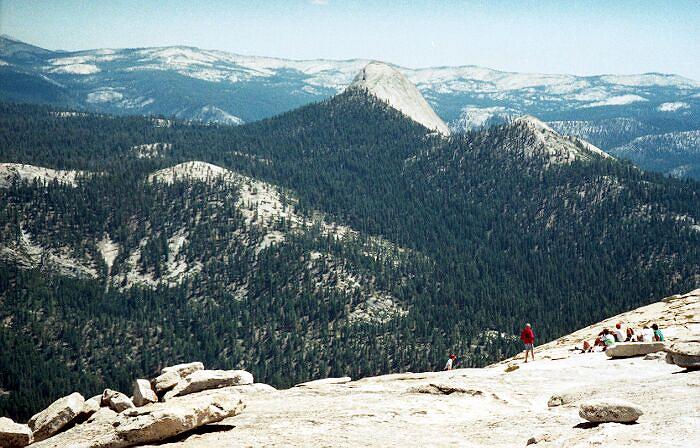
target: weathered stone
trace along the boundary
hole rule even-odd
[[[454,385],[442,383],[432,383],[419,386],[409,389],[409,392],[418,393],[422,393],[436,395],[466,394],[473,396],[479,396],[484,395],[483,391],[479,390],[466,388]]]
[[[548,407],[552,407],[561,406],[573,403],[582,399],[585,397],[585,393],[581,391],[566,391],[559,393],[553,394],[548,401]]]
[[[109,389],[105,389],[102,396],[102,405],[106,406],[118,413],[130,408],[135,408],[134,404],[131,399],[124,394],[120,392]]]
[[[612,422],[625,423],[635,422],[643,413],[639,406],[635,404],[621,399],[606,398],[604,399],[592,400],[581,404],[579,410],[579,416],[591,422],[598,423]]]
[[[691,370],[700,369],[700,340],[692,340],[690,341],[677,342],[666,348],[667,353],[666,362]]]
[[[516,364],[510,364],[505,368],[505,372],[509,373],[510,372],[514,371],[520,368],[520,366]]]
[[[153,390],[149,381],[145,379],[138,379],[134,381],[133,398],[133,402],[135,406],[140,407],[150,403],[158,402],[158,398]]]
[[[309,387],[326,385],[337,384],[342,384],[347,383],[352,381],[351,377],[340,377],[336,378],[328,378],[310,381],[298,384],[294,387]]]
[[[33,446],[37,448],[120,448],[158,442],[207,424],[215,423],[238,414],[245,408],[237,392],[227,389],[225,390],[207,391],[181,398],[175,398],[167,403],[153,403],[142,407],[128,409],[118,415],[107,408],[101,408],[87,423],[76,426],[67,431]]]
[[[253,376],[248,372],[241,370],[231,370],[227,371],[221,370],[200,370],[192,373],[178,383],[176,387],[164,395],[164,401],[177,396],[181,396],[205,390],[231,386],[253,384]]]
[[[616,358],[640,356],[661,351],[665,349],[665,344],[662,342],[630,342],[626,343],[618,343],[608,348],[605,352],[608,357]]]
[[[204,365],[200,362],[194,362],[190,363],[187,363],[166,367],[161,370],[161,375],[169,372],[175,372],[182,378],[184,378],[195,371],[204,370]]]
[[[153,387],[158,394],[162,393],[171,389],[176,386],[181,379],[179,373],[174,371],[170,371],[162,374],[153,380]]]
[[[47,408],[34,416],[29,420],[28,425],[33,430],[33,437],[35,441],[40,441],[52,436],[58,432],[65,426],[74,420],[81,411],[85,401],[83,396],[76,392],[75,393],[59,399],[54,402]]]
[[[30,444],[33,440],[32,431],[27,425],[16,423],[12,420],[4,417],[0,417],[0,447],[7,448],[19,448]]]
[[[549,433],[545,433],[532,437],[527,441],[526,445],[532,445],[544,442],[550,442],[554,440],[554,437]]]

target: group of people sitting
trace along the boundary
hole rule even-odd
[[[665,338],[663,333],[656,323],[652,324],[651,327],[646,326],[636,331],[629,326],[623,333],[621,323],[617,323],[614,330],[604,329],[599,333],[592,345],[587,341],[583,341],[583,346],[580,353],[587,353],[597,351],[605,351],[609,347],[620,342],[643,342],[664,341]]]

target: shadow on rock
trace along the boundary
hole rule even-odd
[[[218,424],[216,425],[204,425],[193,430],[182,433],[176,436],[165,439],[156,443],[150,443],[147,445],[158,446],[173,443],[183,442],[191,436],[196,435],[203,435],[229,431],[235,428],[235,425],[223,424]]]

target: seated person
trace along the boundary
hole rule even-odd
[[[654,333],[652,329],[651,329],[647,326],[646,326],[642,329],[641,336],[644,338],[639,342],[652,342],[654,339]]]
[[[661,342],[665,341],[665,338],[663,332],[661,331],[656,323],[655,322],[652,326],[654,337],[653,336],[654,341],[658,341]]]
[[[625,341],[625,338],[621,330],[621,323],[616,323],[615,328],[612,333],[616,342],[621,342]]]
[[[626,331],[626,337],[625,342],[635,342],[636,340],[635,334],[633,329],[630,327],[628,327]]]

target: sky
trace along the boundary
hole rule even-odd
[[[0,33],[46,48],[66,50],[183,45],[254,55],[301,59],[376,59],[408,67],[475,65],[509,71],[589,75],[609,73],[626,74],[652,72],[673,73],[700,80],[700,0],[615,1],[545,0],[480,1],[438,0],[244,0],[113,0],[109,1],[69,0],[0,0]]]

